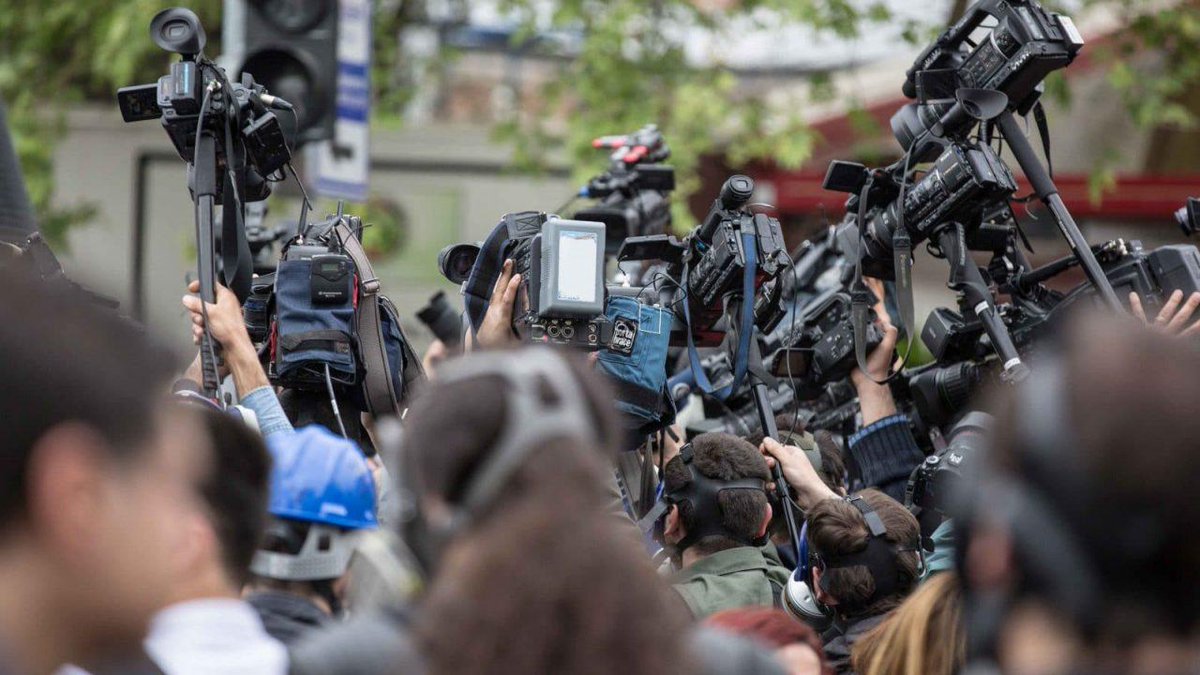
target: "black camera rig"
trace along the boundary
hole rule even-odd
[[[580,191],[578,196],[598,200],[595,204],[576,211],[573,217],[577,220],[600,222],[606,225],[606,255],[615,255],[627,237],[666,234],[671,227],[670,194],[675,188],[675,175],[673,167],[663,164],[670,156],[669,146],[655,125],[648,125],[630,134],[600,137],[593,141],[593,147],[611,151],[608,170],[592,179]]]
[[[181,60],[170,65],[170,72],[156,83],[119,89],[118,101],[125,122],[160,119],[180,157],[189,165],[189,184],[195,204],[196,234],[201,298],[206,302],[215,302],[217,238],[214,229],[214,206],[223,205],[221,243],[223,281],[243,301],[250,293],[253,270],[253,258],[245,230],[244,202],[264,200],[270,193],[270,178],[290,162],[291,153],[278,120],[270,108],[292,111],[291,104],[270,95],[247,75],[240,83],[231,83],[223,70],[202,54],[207,37],[196,15],[183,7],[159,11],[150,24],[150,36],[161,49],[181,55]],[[205,391],[215,396],[218,384],[216,348],[206,329],[201,347]]]

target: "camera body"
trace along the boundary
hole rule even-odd
[[[580,196],[599,200],[596,204],[576,211],[573,217],[577,220],[603,223],[606,227],[606,256],[616,255],[625,238],[667,233],[670,229],[671,219],[669,193],[676,188],[674,168],[662,163],[670,157],[670,150],[656,125],[649,125],[630,134],[604,137],[593,140],[593,147],[611,150],[608,170],[590,180],[580,192]]]
[[[885,205],[872,208],[862,236],[865,246],[862,252],[865,273],[876,278],[893,279],[893,239],[903,217],[903,224],[915,245],[929,238],[942,226],[953,221],[967,225],[969,244],[984,240],[989,251],[997,245],[991,239],[972,235],[983,227],[985,213],[1004,205],[1018,187],[1011,171],[990,146],[973,140],[948,144],[923,178],[906,190],[901,204],[898,187],[880,172],[869,172],[861,165],[845,162],[833,162],[827,175],[825,189],[854,193],[848,202],[847,211],[857,212],[861,195],[857,193],[865,184],[868,174],[886,183],[882,188],[868,195],[868,199],[891,199]],[[1001,236],[1008,236],[1011,231],[1007,222],[994,226],[1002,229]],[[861,177],[857,182],[846,179],[856,173]]]
[[[118,89],[118,100],[125,123],[159,118],[179,156],[186,162],[193,162],[199,124],[215,136],[221,156],[226,152],[224,130],[226,124],[231,122],[245,149],[249,165],[257,175],[247,177],[246,193],[238,196],[245,201],[262,201],[270,195],[270,185],[264,178],[283,168],[292,157],[279,119],[260,101],[267,91],[248,74],[244,74],[242,83],[230,83],[222,69],[199,58],[191,60],[186,59],[170,64],[170,71],[155,83]],[[202,121],[200,115],[205,89],[214,88]]]
[[[856,357],[853,328],[851,320],[852,302],[849,292],[838,289],[830,289],[810,302],[805,309],[803,317],[794,330],[783,339],[787,346],[770,357],[771,371],[776,377],[790,377],[802,399],[818,396],[826,385],[846,378],[856,365]],[[866,350],[869,354],[882,342],[883,334],[875,323],[874,310],[870,313],[867,328]]]

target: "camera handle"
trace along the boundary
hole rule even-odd
[[[960,223],[948,223],[936,233],[938,245],[950,266],[948,286],[959,294],[959,303],[963,310],[973,312],[978,318],[1003,364],[1001,380],[1014,385],[1024,380],[1029,374],[1029,368],[1023,362],[1013,343],[1010,333],[1000,317],[993,302],[990,291],[978,267],[970,256],[963,227]]]
[[[779,441],[779,432],[765,379],[765,373],[762,363],[761,351],[757,339],[751,339],[749,350],[750,373],[755,377],[751,390],[764,436]],[[797,561],[802,561],[800,532],[792,505],[793,501],[790,486],[783,475],[780,463],[776,462],[771,473],[785,518],[786,527],[797,557]]]
[[[1011,111],[1007,110],[995,118],[995,122],[1038,197],[1050,210],[1057,224],[1073,253],[1080,263],[1087,277],[1109,308],[1119,313],[1125,311],[1086,240],[1066,207],[1052,178],[1036,155],[1032,146],[1020,127]]]
[[[202,306],[216,303],[216,272],[214,244],[214,209],[217,190],[216,139],[210,131],[202,130],[197,137],[193,166],[198,276]],[[219,400],[219,363],[217,357],[219,346],[213,339],[206,316],[204,332],[201,337],[200,349],[204,391],[208,397]]]

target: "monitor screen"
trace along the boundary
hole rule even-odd
[[[589,302],[598,302],[597,274],[598,238],[595,232],[561,231],[559,235],[559,260],[557,286],[557,299],[566,301]]]

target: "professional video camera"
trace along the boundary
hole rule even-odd
[[[778,278],[790,261],[778,220],[749,210],[747,205],[754,191],[754,182],[746,176],[736,175],[727,180],[706,217],[699,227],[681,241],[670,235],[631,237],[625,241],[618,255],[618,261],[657,260],[667,263],[666,269],[654,272],[649,283],[661,286],[658,297],[664,306],[678,307],[679,325],[673,339],[674,345],[693,344],[699,348],[720,345],[728,331],[734,331],[740,339],[749,340],[754,328],[765,334],[775,329],[784,316],[783,287]],[[724,321],[731,301],[740,307],[741,321]],[[659,278],[674,282],[671,286],[656,283]]]
[[[618,252],[622,243],[627,237],[663,234],[670,230],[671,219],[669,194],[675,187],[674,167],[663,164],[670,156],[670,151],[661,133],[655,125],[648,125],[631,134],[601,137],[593,141],[593,148],[611,150],[609,170],[590,180],[580,191],[579,196],[599,200],[596,204],[576,211],[573,218],[582,221],[602,222],[606,227],[606,255],[612,256]]]
[[[189,164],[189,184],[195,204],[200,292],[205,302],[216,302],[216,237],[213,229],[215,204],[223,205],[221,248],[223,281],[243,301],[249,296],[253,271],[253,260],[244,225],[244,202],[265,200],[270,193],[269,181],[289,163],[291,153],[278,120],[271,109],[292,110],[292,105],[267,93],[247,75],[238,83],[231,83],[222,69],[202,54],[207,37],[196,15],[185,8],[163,9],[151,20],[150,35],[158,47],[182,56],[157,83],[119,89],[118,101],[125,122],[160,119],[180,157]],[[201,353],[204,389],[215,397],[219,383],[216,350],[207,328],[202,338]]]

